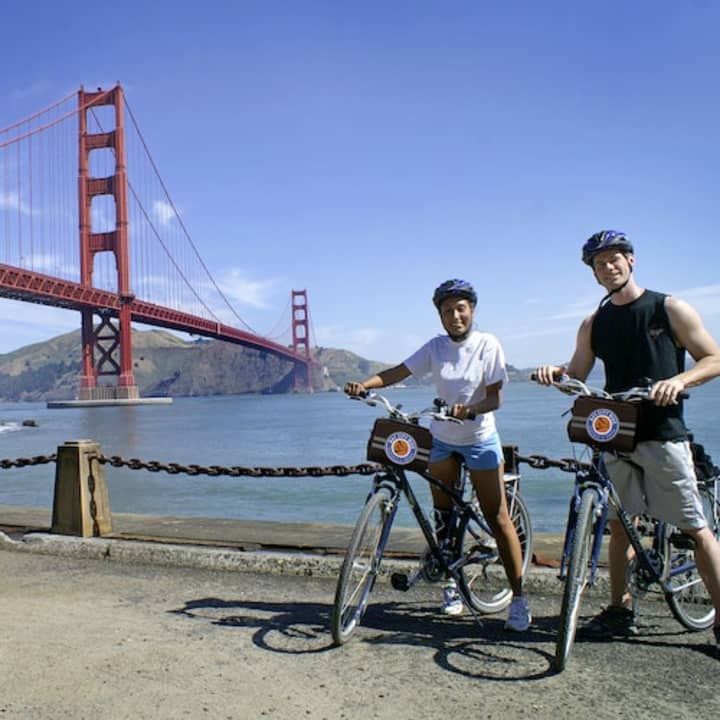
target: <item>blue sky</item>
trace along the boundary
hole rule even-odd
[[[206,263],[218,280],[233,284],[237,311],[253,328],[269,333],[286,307],[291,289],[306,289],[317,344],[348,349],[370,359],[398,362],[441,329],[430,300],[433,288],[448,276],[469,278],[478,288],[477,326],[500,337],[509,362],[520,367],[565,360],[571,353],[578,324],[603,294],[579,259],[581,242],[596,229],[623,229],[637,245],[636,277],[642,286],[674,293],[697,306],[714,336],[720,337],[720,104],[716,78],[720,77],[720,4],[704,0],[681,2],[519,2],[207,2],[192,4],[130,0],[114,6],[69,2],[29,2],[5,8],[0,85],[0,126],[5,126],[79,88],[109,87],[119,80],[175,203]],[[45,308],[25,308],[21,323],[11,301],[1,300],[2,353],[80,326],[77,314]]]

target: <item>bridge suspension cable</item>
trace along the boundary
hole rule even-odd
[[[217,283],[214,277],[207,267],[196,246],[171,197],[137,122],[131,107],[125,98],[125,105],[134,128],[161,187],[174,216],[181,228],[190,246],[197,261],[205,272],[207,277],[224,303],[236,319],[251,332],[259,335],[237,312]],[[190,285],[179,267],[183,279]],[[147,210],[143,207],[143,212],[147,217]],[[163,246],[170,257],[168,250],[163,242]],[[158,234],[158,241],[162,241]]]

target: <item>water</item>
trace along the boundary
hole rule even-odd
[[[89,438],[98,441],[104,454],[182,464],[264,466],[353,465],[364,462],[367,439],[374,419],[381,412],[334,392],[311,395],[235,396],[175,399],[172,405],[48,410],[42,403],[0,404],[0,459],[52,454],[65,441]],[[371,480],[366,476],[311,478],[241,478],[177,475],[105,466],[112,512],[120,512],[348,524],[354,524]],[[557,459],[572,456],[573,448],[566,439],[564,411],[570,407],[571,399],[550,388],[519,382],[507,386],[503,406],[496,416],[503,443],[517,445],[521,455],[542,454]],[[556,469],[535,470],[521,463],[522,487],[537,532],[561,532],[573,476]],[[54,463],[31,467],[0,470],[0,504],[52,507],[54,484]],[[720,465],[720,428],[716,422],[720,390],[720,381],[693,390],[685,408],[688,425]],[[388,389],[386,395],[409,411],[428,406],[433,398],[432,389]],[[412,483],[425,505],[430,501],[425,484],[420,478]],[[414,520],[404,507],[397,518],[400,525],[413,526]],[[39,427],[22,427],[24,419],[35,419]]]

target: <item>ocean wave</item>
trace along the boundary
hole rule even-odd
[[[12,422],[8,422],[0,421],[0,433],[4,433],[18,431],[24,428],[20,423]]]

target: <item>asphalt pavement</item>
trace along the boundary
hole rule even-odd
[[[675,622],[664,603],[643,603],[640,636],[625,642],[577,642],[567,670],[557,675],[552,666],[559,599],[557,595],[530,594],[534,621],[527,633],[504,632],[504,613],[476,622],[471,616],[447,617],[438,613],[439,593],[436,586],[419,585],[407,593],[394,592],[388,583],[377,583],[361,627],[347,645],[334,648],[328,628],[336,579],[318,576],[141,562],[118,557],[21,551],[7,539],[0,551],[2,638],[0,642],[0,717],[16,720],[159,720],[183,718],[242,720],[314,720],[425,720],[441,718],[535,718],[572,719],[717,718],[720,712],[717,684],[719,661],[712,656],[710,632],[688,633]],[[596,612],[601,599],[587,596],[582,607],[583,615]]]

